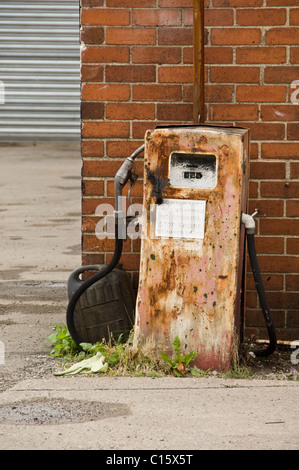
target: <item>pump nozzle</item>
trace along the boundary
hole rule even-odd
[[[250,234],[248,233],[254,234],[255,232],[255,222],[254,220],[255,214],[256,216],[259,211],[257,210],[251,215],[243,213],[241,219],[242,223],[244,223],[246,231],[246,233]]]
[[[123,187],[131,177],[131,170],[132,170],[135,159],[144,149],[144,145],[142,145],[130,156],[127,158],[117,172],[115,176],[115,187],[119,186],[120,185]]]

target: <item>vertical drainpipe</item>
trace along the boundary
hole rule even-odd
[[[204,112],[205,114],[204,101],[204,0],[193,0],[193,117],[194,123],[204,123],[205,119]]]

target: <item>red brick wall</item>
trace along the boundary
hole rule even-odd
[[[258,208],[261,214],[257,219],[256,243],[262,273],[279,339],[285,340],[298,339],[299,333],[299,205],[298,201],[299,191],[299,104],[291,102],[299,98],[294,81],[299,79],[299,8],[294,0],[206,0],[205,17],[205,84],[206,122],[241,125],[251,129],[252,142],[251,149],[250,212]],[[192,84],[193,78],[192,55],[192,0],[81,0],[82,48],[82,130],[83,186],[83,263],[107,263],[112,256],[114,240],[99,240],[95,235],[95,209],[102,202],[113,204],[113,178],[123,159],[142,143],[145,131],[160,123],[187,123],[192,121]],[[246,318],[247,334],[265,337],[264,324],[251,272],[247,282],[247,305]],[[122,261],[124,268],[133,272],[136,286],[139,261],[139,241],[128,240],[125,244]],[[142,196],[142,184],[140,179],[134,190],[135,201]],[[141,176],[143,163],[141,158],[135,168]]]

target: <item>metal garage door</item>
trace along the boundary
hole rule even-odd
[[[80,52],[79,29],[79,0],[1,1],[0,6],[0,140],[5,141],[30,140],[67,140],[80,138]]]

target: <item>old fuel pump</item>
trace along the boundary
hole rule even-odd
[[[233,127],[215,127],[203,125],[160,128],[147,132],[145,140],[144,206],[142,228],[140,276],[136,310],[134,342],[142,347],[148,346],[172,354],[173,339],[178,335],[184,352],[197,351],[195,363],[199,368],[206,369],[226,370],[230,365],[233,351],[241,331],[242,288],[245,273],[244,266],[245,228],[242,222],[242,214],[247,212],[249,136],[248,129]]]
[[[85,266],[71,274],[69,281],[70,298],[66,318],[70,334],[78,345],[85,341],[86,323],[94,341],[102,341],[103,326],[109,323],[109,333],[125,324],[127,307],[121,310],[116,302],[112,313],[118,320],[116,328],[107,316],[106,302],[102,301],[102,295],[97,296],[96,291],[105,287],[105,280],[117,266],[121,257],[123,238],[119,229],[122,220],[119,202],[124,185],[130,180],[132,185],[134,181],[132,170],[136,158],[141,152],[145,154],[140,275],[135,314],[134,337],[134,347],[149,348],[171,354],[174,338],[178,335],[184,352],[197,351],[195,363],[201,369],[213,369],[221,371],[228,369],[237,343],[242,341],[246,262],[245,249],[245,234],[253,274],[269,337],[269,344],[266,348],[254,351],[257,356],[268,356],[276,350],[276,335],[263,285],[256,255],[254,237],[255,223],[253,217],[247,214],[249,159],[249,131],[243,128],[200,125],[159,127],[146,133],[144,144],[125,160],[115,177],[115,250],[111,262],[106,266]],[[94,275],[84,281],[78,280],[78,274],[87,270],[99,270]],[[120,288],[118,296],[111,300],[125,304]],[[114,287],[107,280],[110,291]]]

